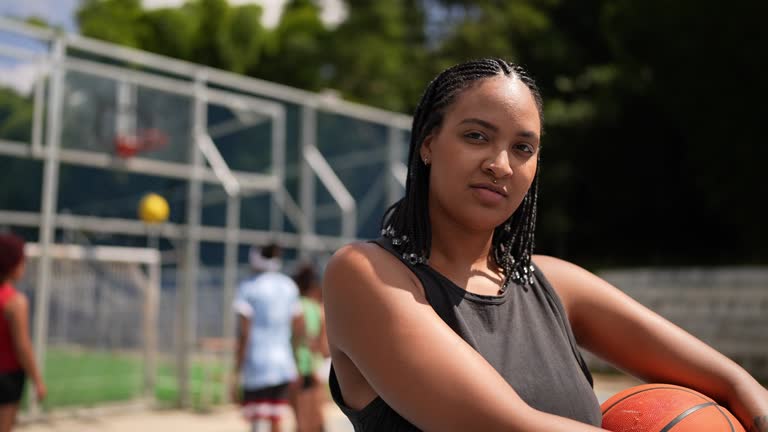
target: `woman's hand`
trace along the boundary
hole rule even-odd
[[[46,398],[47,394],[47,388],[42,380],[39,380],[35,382],[35,391],[36,397],[38,402],[41,402]]]

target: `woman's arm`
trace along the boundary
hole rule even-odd
[[[559,294],[566,310],[575,335],[580,345],[624,370],[647,381],[673,383],[697,390],[711,397],[731,410],[748,429],[763,432],[768,428],[768,391],[737,364],[685,331],[640,304],[601,278],[573,264],[552,257],[536,256],[535,260]]]
[[[29,319],[28,306],[28,302],[25,296],[21,294],[17,294],[6,306],[5,313],[9,323],[15,349],[24,370],[33,382],[38,400],[41,400],[45,398],[47,391],[35,359],[29,332],[28,317]]]
[[[240,402],[241,396],[240,376],[245,359],[246,350],[250,336],[250,329],[251,319],[249,314],[245,314],[238,312],[236,316],[237,322],[234,359],[234,369],[230,377],[229,388],[230,402]]]
[[[321,328],[317,338],[315,342],[315,346],[313,348],[315,351],[320,353],[324,357],[330,356],[330,352],[328,344],[326,322],[324,311],[321,310],[320,314],[321,318]]]
[[[234,370],[237,375],[241,372],[245,358],[246,350],[250,336],[250,329],[251,317],[241,314],[237,314],[237,333],[235,351],[235,361]]]
[[[292,333],[291,334],[291,340],[292,352],[295,354],[297,351],[300,344],[307,339],[306,330],[306,326],[304,316],[302,312],[296,314],[292,317],[291,324]]]
[[[535,410],[524,402],[491,365],[444,323],[427,302],[417,278],[400,262],[389,253],[372,244],[356,244],[339,250],[330,261],[325,272],[324,289],[328,337],[332,352],[339,350],[349,358],[376,394],[401,415],[424,431],[463,431],[472,430],[495,431],[596,431],[601,429]]]

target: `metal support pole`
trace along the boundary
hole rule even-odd
[[[58,306],[59,312],[57,315],[56,332],[58,341],[65,344],[67,343],[70,315],[70,309],[76,298],[78,298],[78,287],[74,286],[72,279],[76,272],[73,260],[67,259],[61,262],[61,270],[62,276],[58,285],[59,289],[51,293],[51,297],[55,299],[54,301]],[[62,228],[62,242],[67,245],[75,245],[75,231],[70,228]],[[61,214],[71,215],[69,209],[63,209]]]
[[[341,229],[342,235],[346,241],[353,241],[356,235],[357,211],[357,205],[354,198],[349,192],[333,170],[333,169],[317,148],[310,146],[303,148],[304,153],[303,155],[304,159],[310,166],[336,202],[342,212]]]
[[[193,126],[193,140],[189,146],[192,175],[188,183],[187,214],[187,236],[184,248],[183,275],[181,279],[183,283],[177,305],[177,367],[177,376],[179,392],[178,397],[178,405],[183,408],[190,406],[191,401],[189,380],[190,362],[196,338],[196,309],[199,256],[200,230],[202,198],[202,174],[204,166],[203,155],[195,140],[200,136],[204,134],[207,126],[207,101],[205,97],[205,79],[199,75],[196,80],[194,105],[192,122]]]
[[[162,254],[160,248],[160,227],[152,224],[147,224],[147,248],[157,252],[157,261],[148,265],[148,275],[146,279],[144,297],[144,327],[143,331],[144,337],[143,355],[144,361],[144,368],[143,375],[144,383],[143,394],[147,400],[152,401],[154,397],[157,373],[158,325],[158,315],[160,296],[160,276],[162,264]]]
[[[240,206],[241,200],[239,196],[228,196],[227,205],[227,209],[224,266],[224,291],[223,314],[223,335],[224,339],[227,343],[224,353],[225,368],[230,368],[233,363],[234,354],[233,349],[229,349],[229,341],[234,341],[235,337],[235,315],[232,306],[234,300],[237,282],[238,254],[238,239],[240,220]],[[224,388],[223,400],[227,400],[227,387]]]
[[[300,172],[300,207],[304,214],[304,223],[299,230],[301,237],[301,246],[299,252],[299,258],[306,258],[308,251],[306,245],[308,241],[308,237],[315,233],[316,227],[316,180],[315,175],[306,157],[309,148],[316,148],[317,134],[317,120],[316,111],[313,107],[304,106],[302,109],[301,133]]]
[[[148,282],[147,289],[145,293],[144,322],[144,397],[150,400],[153,399],[156,385],[157,369],[158,330],[157,325],[160,295],[160,275],[162,262],[159,249],[155,249],[157,252],[157,261],[148,265]]]
[[[125,81],[119,81],[116,89],[117,111],[115,129],[119,136],[136,136],[138,131],[137,118],[137,90],[135,85]]]
[[[150,249],[156,250],[160,253],[160,228],[153,226],[147,226],[147,248]]]
[[[47,339],[48,315],[52,265],[50,253],[51,246],[55,239],[56,220],[55,220],[58,192],[59,159],[64,82],[64,70],[62,64],[65,53],[65,42],[61,37],[54,40],[51,65],[51,82],[49,88],[49,94],[50,100],[48,118],[47,145],[44,166],[42,196],[42,212],[39,233],[39,240],[41,251],[39,263],[35,296],[34,325],[34,348],[39,369],[42,374],[45,368],[45,351]],[[30,406],[30,410],[34,416],[39,413],[39,406],[33,397]]]
[[[285,152],[285,118],[281,115],[273,117],[273,124],[271,138],[272,164],[272,172],[277,181],[279,186],[284,186],[285,182],[286,161]],[[273,189],[271,204],[270,223],[270,231],[277,233],[282,233],[284,225],[284,218],[281,207],[285,200],[284,194],[285,186]]]
[[[34,86],[34,96],[32,140],[32,151],[34,156],[38,157],[43,153],[42,144],[43,135],[42,131],[44,123],[45,97],[44,98],[45,88],[45,76],[43,72],[38,72]]]

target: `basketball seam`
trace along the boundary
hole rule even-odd
[[[717,405],[715,405],[718,410],[725,418],[728,423],[731,432],[735,432],[735,428],[729,417],[724,413],[721,406]]]
[[[708,402],[703,404],[697,405],[688,409],[679,415],[667,424],[664,428],[659,431],[662,432],[667,432],[671,430],[674,426],[680,422],[685,418],[690,415],[699,410],[711,406],[717,406],[716,402]]]
[[[610,409],[611,409],[619,403],[630,397],[638,394],[644,392],[653,390],[666,389],[677,390],[686,392],[694,395],[698,397],[703,399],[699,393],[684,388],[676,387],[661,386],[659,387],[654,387],[641,390],[635,392],[625,396],[612,404],[602,412],[602,416],[603,415],[607,414]]]

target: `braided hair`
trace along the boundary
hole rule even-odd
[[[428,206],[429,166],[421,163],[420,148],[426,137],[442,124],[445,112],[463,90],[484,79],[501,75],[519,79],[528,87],[534,98],[540,118],[543,122],[543,104],[540,92],[534,80],[522,67],[497,58],[484,58],[455,65],[441,72],[427,87],[414,114],[411,133],[405,197],[388,208],[382,220],[382,235],[391,239],[392,243],[405,260],[413,265],[426,263],[431,249],[431,233]],[[532,184],[518,208],[507,221],[495,228],[492,241],[492,258],[497,266],[503,270],[505,278],[502,291],[512,282],[523,285],[532,283],[533,277],[531,258],[533,251],[538,189],[538,165]]]

